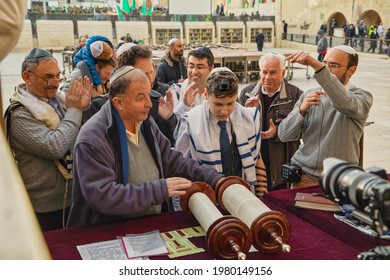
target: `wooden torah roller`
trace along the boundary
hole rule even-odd
[[[217,200],[220,206],[234,216],[241,220],[250,227],[253,246],[258,250],[265,253],[271,253],[279,251],[290,252],[291,248],[287,243],[290,237],[290,223],[285,215],[277,211],[273,211],[267,207],[264,203],[251,192],[249,186],[241,177],[231,176],[223,179],[216,187]]]
[[[190,211],[195,217],[206,232],[206,241],[208,248],[213,256],[217,259],[245,259],[251,245],[251,237],[250,230],[246,224],[236,217],[222,215],[215,205],[216,198],[214,190],[207,184],[203,182],[194,182],[186,191],[185,195],[181,196],[180,201],[181,206],[184,211]]]

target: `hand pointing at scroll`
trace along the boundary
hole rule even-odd
[[[191,186],[192,182],[189,180],[184,178],[178,177],[173,177],[165,179],[167,186],[168,193],[169,197],[176,196],[184,195],[185,194],[185,190]]]

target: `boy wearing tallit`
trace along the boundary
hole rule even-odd
[[[182,152],[185,157],[190,157],[205,165],[215,168],[218,172],[226,176],[240,176],[250,185],[251,189],[258,197],[262,197],[266,190],[266,177],[264,165],[260,155],[260,125],[257,108],[246,108],[236,102],[238,93],[238,79],[230,69],[225,67],[220,67],[212,70],[207,79],[205,96],[206,100],[200,105],[196,106],[184,115],[179,124],[175,149]]]

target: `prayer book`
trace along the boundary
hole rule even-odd
[[[295,198],[295,206],[299,208],[303,208],[319,210],[325,211],[336,212],[342,211],[342,209],[337,203],[321,194],[316,194],[297,192]]]

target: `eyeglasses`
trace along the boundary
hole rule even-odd
[[[48,75],[51,77],[44,78],[31,71],[28,72],[39,78],[47,83],[47,85],[51,85],[56,84],[64,79],[64,76],[60,73],[54,76],[55,75]]]
[[[341,67],[348,67],[348,65],[343,66],[338,63],[334,62],[329,62],[329,63],[325,61],[322,62],[326,65],[328,65],[326,66],[330,69],[334,69],[336,70],[340,68]]]
[[[190,64],[188,65],[188,69],[192,70],[196,69],[199,70],[203,70],[209,68],[209,66],[201,65],[202,64],[198,65]]]

